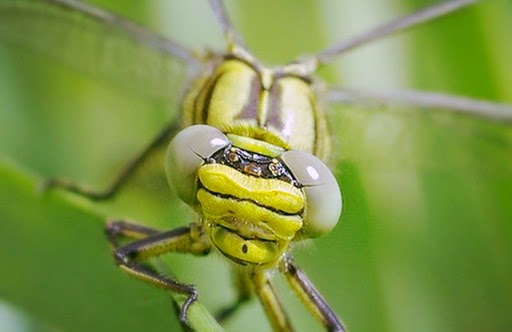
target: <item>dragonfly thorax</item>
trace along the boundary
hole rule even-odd
[[[207,75],[198,78],[186,94],[183,105],[184,125],[207,124],[217,128],[224,132],[257,139],[285,149],[301,150],[315,155],[324,160],[328,159],[331,143],[324,114],[317,104],[316,96],[309,78],[286,73],[279,69],[273,70],[263,67],[258,63],[251,63],[249,59],[241,59],[229,54]]]

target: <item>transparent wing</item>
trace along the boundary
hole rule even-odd
[[[480,170],[485,170],[487,175],[509,174],[512,167],[508,156],[512,150],[512,108],[510,104],[508,80],[510,49],[504,38],[510,30],[508,2],[482,2],[482,3],[413,31],[390,47],[373,50],[372,58],[361,59],[360,63],[354,61],[343,63],[343,80],[350,83],[342,88],[332,87],[326,95],[332,106],[333,128],[340,141],[340,159],[349,162],[364,163],[376,169],[385,165],[393,165],[402,170],[438,170],[472,180],[476,179]],[[408,90],[397,90],[397,86],[421,87],[428,91]],[[364,75],[368,72],[368,81],[353,77],[353,72]],[[430,91],[454,92],[461,95],[478,96],[474,98]],[[352,71],[357,66],[361,66],[359,71]],[[355,86],[366,88],[349,88]]]
[[[461,176],[465,171],[469,174],[481,172],[491,175],[502,174],[512,175],[512,161],[508,152],[512,151],[512,108],[506,105],[490,103],[466,98],[420,92],[417,91],[394,95],[388,92],[378,94],[374,91],[331,91],[331,100],[335,100],[331,111],[335,126],[334,130],[338,145],[336,153],[342,162],[384,171],[391,170],[415,170],[420,173],[439,172]]]
[[[433,172],[453,173],[470,178],[472,174],[482,171],[488,174],[507,174],[512,177],[512,161],[509,157],[507,151],[512,151],[512,106],[459,96],[413,90],[395,91],[360,89],[331,89],[326,97],[334,108],[334,116],[340,119],[335,122],[343,126],[348,123],[349,127],[336,129],[341,141],[341,151],[338,155],[344,161],[361,165],[370,165],[377,170],[381,166],[384,172],[387,168],[407,170],[413,169],[424,175]],[[478,172],[474,167],[481,168]]]
[[[369,105],[381,105],[392,111],[397,106],[402,106],[419,107],[420,110],[432,110],[452,112],[470,116],[475,116],[487,119],[504,122],[512,123],[512,105],[497,103],[465,97],[431,92],[410,90],[398,91],[377,90],[363,89],[337,89],[333,88],[328,92],[327,99],[330,103]]]
[[[432,5],[425,7],[410,14],[403,16],[384,24],[379,25],[355,36],[332,46],[318,53],[315,56],[320,64],[325,64],[331,61],[338,56],[352,49],[365,45],[382,38],[420,25],[457,11],[467,6],[474,4],[477,0],[452,0],[448,1],[442,1]]]
[[[197,62],[190,52],[178,44],[157,35],[143,27],[96,7],[72,0],[1,0],[0,5],[0,41],[22,47],[41,55],[48,56],[97,78],[102,79],[134,89],[141,93],[160,98],[173,98],[180,90],[186,66]]]

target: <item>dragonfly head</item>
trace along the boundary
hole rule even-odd
[[[213,244],[224,254],[235,261],[246,264],[270,264],[280,257],[290,242],[299,239],[315,237],[330,231],[339,220],[342,205],[340,189],[334,176],[325,164],[316,157],[308,153],[295,150],[285,150],[267,143],[246,137],[223,133],[216,128],[205,125],[195,125],[186,128],[175,136],[168,147],[166,171],[170,185],[180,198],[199,212],[202,216]]]

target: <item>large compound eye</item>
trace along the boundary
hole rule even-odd
[[[168,181],[171,187],[180,198],[189,205],[193,205],[196,199],[197,169],[203,164],[205,159],[209,158],[214,153],[230,144],[228,138],[219,129],[206,125],[193,125],[181,131],[173,138],[168,147],[166,157],[166,173]]]
[[[342,209],[342,201],[340,189],[335,177],[326,165],[318,158],[310,154],[300,151],[293,150],[283,153],[280,157],[303,187],[306,197],[305,232],[306,236],[311,237],[319,236],[332,230],[337,223],[340,217]]]

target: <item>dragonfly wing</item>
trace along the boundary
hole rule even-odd
[[[471,169],[478,165],[489,170],[498,168],[503,171],[512,170],[512,164],[505,151],[512,151],[512,106],[461,97],[413,91],[399,93],[364,90],[352,90],[330,89],[327,98],[331,103],[335,126],[333,130],[340,142],[339,156],[343,162],[365,163],[379,167],[406,168],[426,171],[443,170],[448,173],[458,170]]]
[[[80,2],[65,0],[33,1],[25,0],[17,1],[0,1],[0,41],[24,48],[68,65],[95,78],[119,85],[156,98],[174,99],[179,92],[185,76],[186,67],[197,63],[191,52],[178,44],[162,37],[145,28],[99,8]]]
[[[512,105],[498,103],[458,96],[429,92],[412,90],[394,91],[362,89],[331,89],[328,93],[327,100],[333,103],[351,104],[353,103],[360,104],[364,103],[369,104],[379,104],[383,106],[398,106],[396,105],[419,107],[424,110],[432,109],[440,111],[444,111],[476,116],[491,120],[506,122],[512,122]]]

